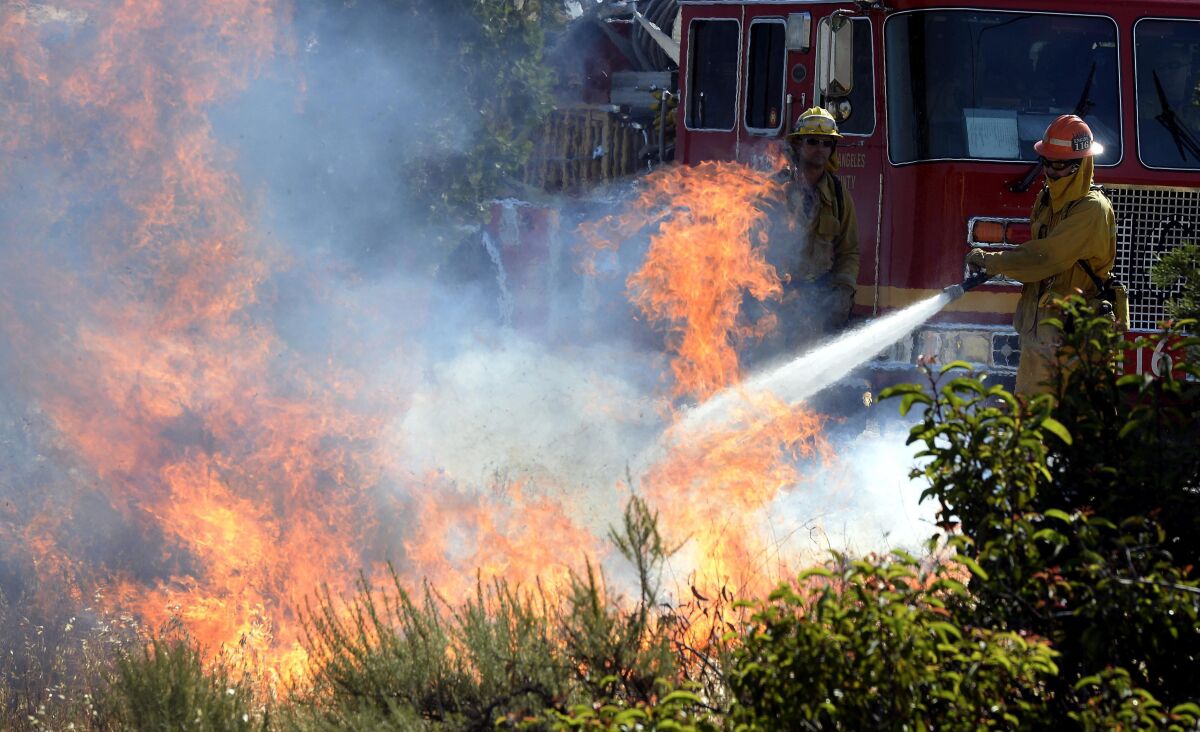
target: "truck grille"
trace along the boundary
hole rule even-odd
[[[1113,271],[1129,289],[1130,325],[1132,329],[1153,330],[1167,317],[1165,301],[1181,291],[1181,283],[1177,283],[1169,290],[1160,290],[1150,283],[1150,269],[1168,251],[1196,238],[1196,228],[1200,223],[1200,189],[1105,184],[1105,192],[1113,206],[1118,228],[1117,260]]]

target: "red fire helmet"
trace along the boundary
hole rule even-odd
[[[1077,115],[1062,115],[1052,122],[1047,128],[1041,141],[1035,143],[1034,148],[1039,155],[1052,160],[1074,160],[1103,153],[1103,146],[1095,140],[1089,126]]]

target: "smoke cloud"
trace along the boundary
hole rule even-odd
[[[247,3],[244,9],[167,9],[143,16],[96,1],[68,11],[48,4],[9,3],[0,15],[0,112],[10,123],[0,137],[6,160],[0,184],[0,584],[7,603],[34,603],[40,575],[86,590],[102,586],[113,603],[158,621],[192,604],[213,612],[191,628],[209,644],[231,644],[256,632],[274,634],[266,644],[291,648],[296,600],[338,575],[345,590],[357,570],[391,560],[410,578],[452,571],[470,580],[476,562],[505,548],[509,572],[524,560],[534,572],[561,558],[547,542],[575,548],[602,535],[641,478],[631,465],[674,419],[663,339],[635,318],[622,284],[644,251],[644,241],[598,260],[609,276],[588,279],[575,273],[575,226],[624,200],[558,201],[537,209],[509,206],[509,233],[494,231],[500,269],[477,231],[431,226],[416,205],[409,168],[424,156],[454,156],[468,149],[480,114],[458,97],[452,72],[432,70],[419,40],[429,30],[387,3]],[[804,480],[783,490],[755,519],[781,554],[910,547],[930,529],[905,475],[912,458],[896,431],[855,416],[845,426],[834,465],[805,465]],[[520,483],[522,490],[496,497],[496,483]]]

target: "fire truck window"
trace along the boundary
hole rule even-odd
[[[692,23],[689,50],[690,57],[688,69],[689,79],[686,122],[688,128],[729,130],[733,129],[736,113],[737,79],[740,25],[736,20],[697,20]]]
[[[935,10],[897,14],[885,24],[889,154],[893,163],[935,159],[974,159],[1031,161],[1037,158],[1033,146],[1051,121],[1061,114],[1081,113],[1106,151],[1096,160],[1099,165],[1114,165],[1121,157],[1121,124],[1116,26],[1111,19],[1097,16],[970,10]]]
[[[750,24],[745,122],[747,128],[774,131],[782,125],[784,84],[785,24],[781,22],[761,22]]]
[[[844,134],[859,135],[871,135],[875,127],[874,88],[874,64],[870,20],[863,18],[852,19],[854,38],[854,54],[852,88],[848,98],[851,104],[852,113],[849,118],[839,123],[839,131]],[[817,58],[824,59],[827,55],[818,47]],[[826,97],[821,99],[822,105],[827,105],[830,98]],[[828,24],[830,19],[826,18],[821,23]]]
[[[1147,167],[1182,169],[1200,169],[1200,22],[1171,20],[1144,20],[1134,27],[1138,140],[1139,156]]]
[[[874,64],[870,21],[866,19],[855,19],[853,23],[854,35],[854,74],[852,91],[849,96],[853,111],[852,115],[840,125],[840,131],[847,134],[856,134],[869,135],[874,131],[875,123],[874,92]]]

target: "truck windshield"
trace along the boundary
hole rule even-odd
[[[885,32],[889,152],[892,163],[939,159],[1034,161],[1037,157],[1033,147],[1051,121],[1061,114],[1081,113],[1105,151],[1096,164],[1115,164],[1121,157],[1119,89],[1116,24],[1110,19],[1096,16],[969,10],[930,10],[897,14],[887,21]]]
[[[1200,169],[1200,49],[1200,22],[1192,21],[1147,19],[1138,22],[1134,30],[1137,109],[1138,144],[1140,158],[1147,167],[1182,169]]]

